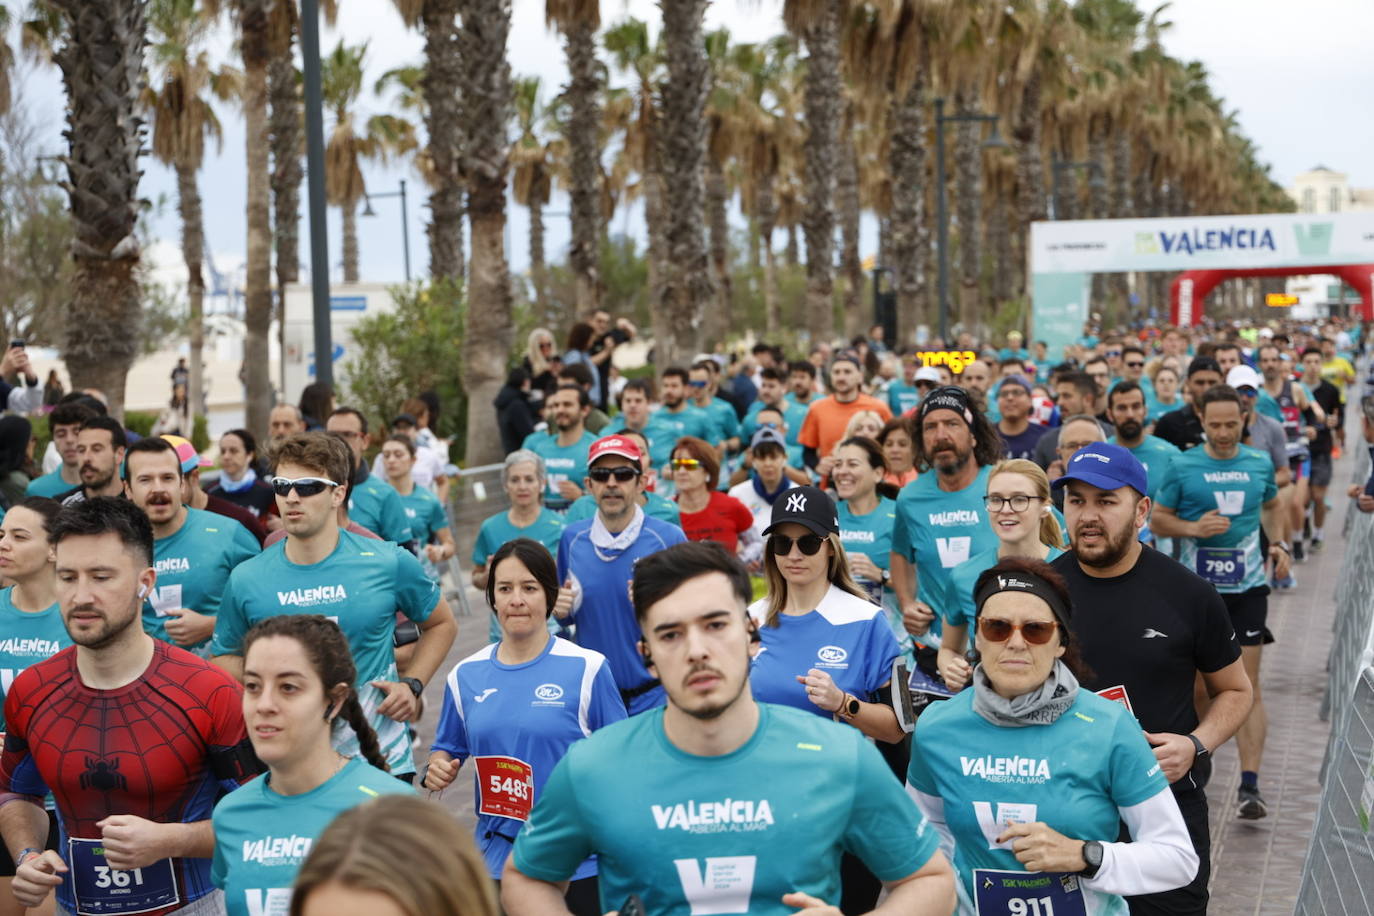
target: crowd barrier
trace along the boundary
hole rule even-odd
[[[445,507],[456,548],[455,557],[449,562],[449,571],[453,579],[454,586],[446,595],[455,612],[462,616],[471,614],[465,588],[470,572],[470,557],[482,523],[489,516],[509,509],[509,501],[502,482],[504,464],[494,464],[467,469],[461,469],[449,477],[448,500]]]
[[[1335,592],[1336,613],[1326,689],[1320,715],[1332,724],[1321,775],[1322,792],[1305,862],[1295,916],[1371,916],[1374,912],[1374,777],[1374,514],[1350,511],[1344,531],[1344,556]],[[1356,425],[1349,446],[1358,450],[1354,480],[1363,483],[1368,477],[1371,465]],[[1332,500],[1342,498],[1341,489],[1332,486]]]

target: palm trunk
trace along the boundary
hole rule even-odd
[[[567,132],[570,156],[570,200],[572,237],[569,258],[575,281],[578,313],[584,315],[598,310],[603,286],[599,269],[599,239],[602,222],[600,181],[601,177],[599,133],[601,121],[599,100],[602,87],[594,27],[580,22],[565,27],[565,42],[570,80],[566,93],[570,108]]]
[[[510,0],[468,0],[463,12],[462,51],[465,73],[463,103],[468,139],[468,205],[472,243],[471,278],[463,352],[464,388],[468,397],[466,465],[482,465],[501,460],[502,452],[491,405],[504,382],[513,329],[511,292],[504,243],[509,146],[505,135],[511,107],[510,70],[505,56],[510,23]]]
[[[243,110],[244,114],[247,173],[247,232],[246,249],[244,379],[247,391],[246,420],[248,429],[261,438],[266,435],[271,396],[270,374],[261,370],[269,364],[269,336],[272,314],[271,265],[270,179],[267,114],[268,102],[267,72],[269,61],[267,0],[241,0],[241,48],[244,64]]]
[[[184,164],[178,164],[176,170],[178,183],[179,209],[182,225],[182,249],[188,277],[187,283],[190,356],[189,381],[186,397],[194,430],[194,417],[202,412],[204,397],[203,347],[204,339],[203,305],[204,297],[204,283],[202,265],[202,255],[204,243],[202,207],[197,185],[196,169]],[[190,439],[190,431],[186,431],[186,438]]]
[[[359,246],[357,232],[357,202],[353,201],[340,205],[342,228],[342,261],[343,279],[345,283],[357,283],[359,279]]]
[[[702,348],[709,350],[725,338],[731,306],[732,285],[729,273],[729,226],[727,216],[728,189],[725,174],[716,159],[708,154],[705,187],[705,197],[713,282],[715,286],[714,294],[710,301],[710,309],[706,317]]]
[[[427,229],[430,253],[430,274],[433,279],[448,278],[461,284],[465,274],[465,258],[463,245],[464,179],[461,159],[464,139],[461,106],[463,87],[463,67],[459,48],[457,19],[460,3],[456,0],[424,0],[421,17],[425,43],[425,74],[422,84],[426,110],[426,127],[429,138],[428,153],[434,173],[434,181],[429,197],[430,220]]]
[[[987,217],[986,233],[988,249],[991,255],[993,284],[992,296],[994,309],[1000,309],[1008,305],[1013,298],[1014,275],[1019,272],[1012,251],[1012,242],[1009,222],[1010,214],[1009,199],[1012,189],[1006,188],[1004,180],[990,198],[991,204]]]
[[[859,239],[861,211],[858,156],[853,137],[853,120],[851,111],[840,137],[835,207],[839,217],[841,237],[840,267],[845,283],[842,303],[845,338],[851,339],[865,330],[862,306],[863,274],[859,251]]]
[[[931,183],[927,175],[927,132],[925,86],[925,69],[917,69],[912,83],[893,109],[889,161],[892,178],[892,210],[889,221],[890,242],[899,340],[910,340],[917,325],[928,321],[926,264],[931,248],[926,218],[926,195]]]
[[[656,168],[649,166],[643,179],[645,191],[645,217],[648,239],[647,276],[650,302],[655,304],[660,302],[669,268],[665,263],[666,244],[663,206],[664,192],[662,181]],[[666,341],[671,335],[666,314],[658,307],[650,307],[651,329],[655,341]],[[649,156],[655,156],[651,145]]]
[[[1118,123],[1111,144],[1111,183],[1110,216],[1114,218],[1128,218],[1130,208],[1130,134]],[[1130,290],[1127,273],[1113,273],[1107,278],[1112,297],[1121,303],[1127,317],[1131,317],[1129,302]]]
[[[958,224],[959,316],[965,330],[973,331],[983,318],[979,290],[981,255],[980,237],[981,227],[981,162],[980,123],[967,121],[958,123],[955,152],[957,184],[956,207]],[[955,110],[962,115],[971,114],[976,106],[976,98],[966,87],[955,92]]]
[[[1028,233],[1031,222],[1047,220],[1047,213],[1041,145],[1041,78],[1037,70],[1032,72],[1023,88],[1017,118],[1011,133],[1017,148],[1017,220],[1019,233]]]
[[[529,216],[529,240],[530,273],[534,296],[535,313],[538,317],[541,326],[547,327],[551,326],[551,314],[547,291],[547,269],[545,253],[545,231],[543,217],[543,203],[536,197],[532,197],[528,206]]]
[[[1109,204],[1107,174],[1107,157],[1106,144],[1107,122],[1105,118],[1096,118],[1089,126],[1089,160],[1093,165],[1088,171],[1089,206],[1092,219],[1107,219]],[[1118,320],[1117,304],[1109,295],[1108,275],[1101,273],[1094,273],[1091,282],[1091,293],[1092,307],[1103,311],[1105,323],[1114,326]]]
[[[833,272],[834,242],[834,192],[839,123],[841,118],[839,42],[840,0],[827,0],[824,13],[806,31],[804,39],[808,54],[805,81],[804,106],[808,132],[804,145],[806,200],[803,221],[807,252],[806,324],[813,344],[830,341],[834,334]]]
[[[776,341],[782,326],[780,306],[777,288],[776,257],[772,241],[777,212],[773,191],[773,180],[770,176],[762,178],[757,196],[758,221],[763,252],[763,298],[765,309],[765,329],[769,341]]]
[[[702,233],[703,217],[705,138],[704,110],[710,79],[702,28],[706,0],[677,0],[661,4],[668,76],[662,87],[662,130],[660,134],[660,162],[665,187],[667,268],[658,307],[667,314],[668,334],[659,342],[656,355],[659,366],[673,366],[700,348],[701,311],[713,294],[709,263]]]
[[[107,395],[111,414],[122,418],[126,377],[138,349],[141,297],[137,272],[141,252],[137,238],[139,155],[143,137],[143,123],[137,114],[142,78],[146,25],[140,0],[110,0],[101,4],[80,0],[56,0],[67,21],[66,40],[54,57],[62,72],[67,92],[68,190],[75,238],[72,244],[75,268],[63,353],[74,388],[97,387]]]
[[[299,227],[300,189],[304,176],[302,161],[303,112],[299,95],[293,47],[298,21],[295,0],[279,1],[273,11],[272,57],[268,69],[269,117],[272,157],[272,184],[277,295],[274,308],[278,331],[281,378],[285,377],[284,361],[286,357],[284,307],[287,286],[299,280]],[[193,401],[193,409],[199,406]]]

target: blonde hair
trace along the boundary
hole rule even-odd
[[[991,468],[988,478],[989,484],[996,475],[1005,473],[1022,476],[1032,483],[1036,496],[1052,509],[1050,483],[1045,471],[1035,462],[1024,459],[1007,459],[999,462]],[[1039,535],[1041,542],[1047,546],[1062,550],[1067,546],[1061,526],[1052,510],[1041,516]]]
[[[765,626],[774,627],[778,626],[779,617],[786,603],[788,584],[778,567],[773,546],[775,539],[771,536],[765,539],[764,556],[764,568],[768,589],[768,602]],[[867,593],[857,585],[850,572],[846,553],[838,534],[828,533],[825,538],[831,549],[827,564],[826,577],[831,584],[864,600],[869,601]]]
[[[470,834],[461,828],[451,814],[433,802],[399,794],[381,797],[340,814],[321,834],[295,879],[289,916],[302,916],[309,894],[333,882],[347,888],[377,892],[388,897],[408,916],[499,916],[494,885]]]
[[[868,438],[875,439],[880,435],[885,422],[879,413],[872,410],[861,410],[852,415],[840,440],[862,435],[856,431],[860,423],[866,420],[872,421],[876,426],[878,431],[872,435],[862,434]]]
[[[539,346],[542,341],[546,340],[554,344],[556,350],[557,344],[552,332],[544,328],[534,328],[527,337],[527,345],[526,356],[530,363],[532,376],[537,377],[550,369],[550,362],[542,354]]]

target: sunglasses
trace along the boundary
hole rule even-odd
[[[696,388],[704,388],[707,386],[707,382],[698,380],[696,381],[689,381],[688,383],[689,387]]]
[[[608,483],[612,478],[621,483],[626,483],[640,476],[641,472],[634,468],[626,466],[620,466],[611,468],[602,467],[589,469],[587,473],[590,479],[599,483]]]
[[[1125,363],[1126,366],[1130,368],[1143,368],[1146,364],[1142,361],[1130,361]]]
[[[1033,621],[1015,625],[1009,621],[996,618],[980,617],[978,623],[979,634],[989,641],[999,643],[1009,640],[1014,631],[1020,631],[1026,642],[1033,645],[1043,645],[1049,642],[1057,630],[1058,624],[1054,621]]]
[[[808,534],[795,538],[777,534],[770,535],[774,548],[775,556],[784,557],[790,555],[795,544],[804,556],[813,556],[818,553],[821,547],[828,540],[814,534]]]
[[[279,476],[271,478],[269,482],[277,496],[287,497],[293,488],[301,498],[306,498],[319,494],[329,487],[336,487],[341,485],[327,478],[307,477],[294,479]]]
[[[698,468],[702,465],[698,459],[692,458],[680,458],[672,460],[671,465],[674,470],[684,470],[682,469],[693,470]]]

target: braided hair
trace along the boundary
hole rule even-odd
[[[244,637],[243,652],[245,659],[254,641],[271,637],[283,637],[295,640],[299,644],[327,693],[333,686],[341,683],[348,685],[348,692],[338,715],[351,726],[357,737],[362,755],[373,767],[389,772],[389,766],[381,750],[377,736],[367,719],[354,687],[357,671],[346,638],[336,623],[321,615],[282,615],[269,617],[255,624]]]

